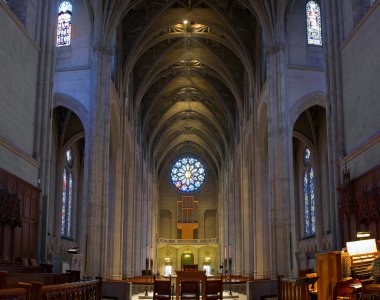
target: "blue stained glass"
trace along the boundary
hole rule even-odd
[[[72,4],[68,1],[63,1],[59,6],[58,13],[63,12],[70,11],[71,13],[72,9]]]
[[[68,197],[68,204],[67,223],[67,236],[70,237],[71,237],[72,216],[72,210],[73,194],[72,183],[73,185],[72,179],[72,175],[70,172],[69,176]]]
[[[62,185],[62,197],[61,216],[61,235],[65,235],[66,221],[66,210],[67,196],[66,192],[67,188],[67,178],[66,169],[63,170]]]
[[[313,45],[322,46],[322,39],[321,18],[320,7],[318,3],[315,1],[310,1],[306,3],[306,7],[307,39],[307,44],[309,45]]]
[[[309,1],[306,5],[307,28],[307,32],[308,44],[311,45],[322,45],[321,32],[321,28],[320,9],[319,5],[314,1]]]
[[[62,1],[59,7],[58,14],[57,35],[57,39],[56,46],[58,47],[65,46],[69,46],[71,43],[71,37],[72,15],[72,6],[70,2],[68,1]]]
[[[306,166],[310,163],[311,152],[309,148],[307,147],[305,147],[304,152],[303,159],[305,167]]]
[[[310,168],[310,208],[311,227],[311,234],[315,234],[315,208],[314,185],[314,173],[313,168]]]
[[[311,152],[309,148],[305,146],[303,160],[304,160],[305,170],[303,177],[303,195],[304,205],[305,235],[310,236],[314,235],[316,231],[315,205],[314,176],[314,169],[310,166],[311,158]]]
[[[305,232],[306,236],[310,235],[310,230],[309,211],[309,201],[308,182],[308,176],[307,172],[305,172],[303,178],[303,184],[304,202],[304,209],[305,227]]]
[[[204,167],[196,158],[190,157],[184,157],[175,162],[171,170],[171,176],[172,184],[181,191],[186,192],[192,192],[196,190],[203,184],[205,177],[204,175],[205,171]]]

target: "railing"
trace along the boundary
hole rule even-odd
[[[47,299],[51,300],[74,299],[101,300],[101,279],[89,281],[81,282],[76,282],[52,285],[45,285],[41,282],[23,283],[19,283],[20,288],[12,288],[0,289],[0,299],[13,300],[38,300]]]
[[[217,238],[201,239],[174,239],[158,238],[157,241],[158,243],[165,244],[175,244],[179,245],[196,244],[216,244],[218,243],[218,239]]]
[[[78,299],[101,300],[101,280],[91,280],[93,281],[78,282],[61,284],[53,285],[47,285],[45,286],[39,283],[32,283],[32,299],[49,299],[53,300],[58,299]]]

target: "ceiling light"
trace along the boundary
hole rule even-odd
[[[183,19],[183,24],[186,25],[190,22],[189,21],[185,19],[184,21]]]

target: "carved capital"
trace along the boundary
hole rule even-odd
[[[107,47],[99,43],[97,44],[96,44],[92,47],[93,49],[93,51],[97,51],[102,53],[108,55],[112,56],[113,54],[113,49],[111,47]]]

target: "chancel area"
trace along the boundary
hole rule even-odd
[[[376,270],[380,232],[380,3],[375,0],[88,0],[0,0],[0,299],[190,299],[293,300],[380,299],[380,290]]]

